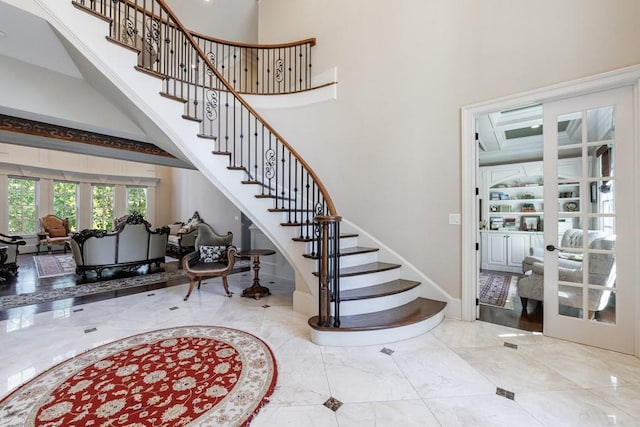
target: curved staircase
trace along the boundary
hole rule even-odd
[[[312,342],[323,345],[361,345],[396,341],[420,335],[438,325],[444,317],[446,303],[422,297],[425,293],[420,281],[403,279],[404,268],[401,264],[380,261],[378,248],[358,246],[358,233],[337,233],[339,243],[331,249],[324,248],[317,237],[318,215],[337,216],[329,195],[306,162],[251,108],[218,72],[209,68],[214,66],[188,33],[162,0],[91,0],[84,1],[36,0],[49,15],[51,24],[83,53],[124,93],[143,108],[149,108],[148,114],[169,137],[188,159],[259,226],[291,263],[296,273],[296,289],[294,293],[294,310],[312,315],[308,321]],[[121,62],[127,60],[112,49],[114,42],[135,54],[128,68],[153,76],[144,82],[129,73]],[[100,17],[106,24],[106,28],[87,21],[88,15]],[[336,260],[328,270],[322,266],[327,256]],[[160,97],[151,82],[161,78]],[[126,16],[133,29],[122,25],[119,15]],[[107,40],[96,38],[96,32],[107,30]],[[165,48],[161,43],[175,43],[175,47]],[[150,50],[154,42],[150,35],[157,38],[157,46]],[[193,73],[197,74],[197,82],[190,78]],[[188,53],[180,54],[181,45]],[[170,74],[171,66],[179,72]],[[140,47],[134,40],[142,40]]]

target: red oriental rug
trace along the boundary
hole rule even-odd
[[[91,350],[59,364],[28,382],[0,401],[0,418],[5,425],[26,426],[127,426],[131,427],[200,425],[205,426],[245,426],[268,400],[275,387],[277,375],[276,363],[270,348],[257,337],[242,331],[222,327],[189,326],[154,331],[129,337]]]

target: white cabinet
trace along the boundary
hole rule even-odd
[[[482,246],[481,257],[481,269],[522,273],[522,260],[532,252],[532,248],[539,248],[542,244],[542,233],[530,232],[496,232],[486,231],[481,233]]]
[[[480,196],[482,203],[482,229],[506,231],[543,231],[544,222],[543,181],[542,161],[494,166],[481,167],[481,183]],[[557,199],[553,200],[554,204],[553,208],[561,212],[573,212],[580,208],[581,191],[576,177],[580,176],[581,165],[576,158],[560,159],[558,165],[560,180]]]

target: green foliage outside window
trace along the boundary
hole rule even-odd
[[[147,208],[147,189],[143,187],[127,187],[127,212],[130,214],[134,212],[134,211],[139,213],[146,218]]]
[[[113,228],[114,212],[114,186],[94,185],[92,187],[92,228],[96,229],[109,230]]]
[[[54,215],[55,215],[61,218],[68,218],[70,230],[76,230],[77,228],[77,183],[56,181],[54,184]]]
[[[37,181],[33,179],[16,178],[8,177],[8,230],[9,234],[27,234],[36,232],[37,209],[36,202],[36,185]]]

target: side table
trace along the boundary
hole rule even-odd
[[[258,299],[262,296],[267,296],[271,294],[269,288],[260,285],[259,275],[260,265],[260,256],[265,256],[274,255],[276,252],[270,249],[251,249],[237,253],[239,257],[253,257],[253,263],[254,277],[252,286],[243,290],[242,295],[244,297],[251,297]]]

